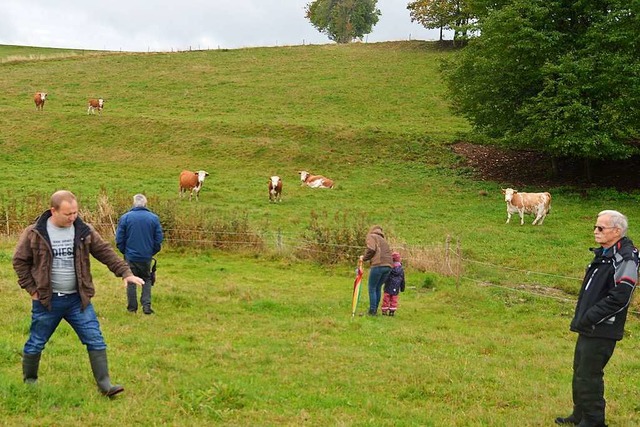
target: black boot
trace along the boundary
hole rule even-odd
[[[40,358],[41,358],[41,353],[34,354],[30,354],[24,353],[22,359],[23,375],[23,379],[24,383],[29,384],[33,384],[37,383],[38,374]]]
[[[555,423],[557,424],[561,424],[578,425],[580,422],[573,414],[567,417],[559,417],[555,419]]]
[[[99,350],[97,351],[88,351],[93,374],[99,389],[102,394],[106,396],[111,397],[124,391],[124,387],[117,385],[112,385],[109,378],[106,350]]]

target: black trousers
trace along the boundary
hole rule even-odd
[[[145,282],[142,289],[140,302],[144,309],[151,309],[151,293],[152,285],[150,275],[151,261],[145,262],[141,262],[127,261],[134,275],[143,279]],[[137,298],[137,289],[138,285],[131,283],[127,283],[127,309],[132,312],[137,311],[138,307]]]
[[[574,418],[581,421],[580,426],[605,426],[605,421],[604,376],[604,369],[614,351],[617,341],[612,339],[595,338],[579,335],[577,340],[574,354],[572,387],[574,407]]]

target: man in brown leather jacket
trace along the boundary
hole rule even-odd
[[[122,277],[124,282],[143,284],[143,280],[133,275],[125,261],[120,258],[109,244],[102,239],[92,226],[82,221],[78,216],[78,204],[75,196],[70,191],[60,190],[51,195],[50,209],[46,211],[31,225],[27,227],[20,237],[13,259],[13,266],[18,276],[18,284],[32,296],[32,317],[29,338],[25,344],[23,352],[23,378],[26,383],[36,383],[41,353],[62,319],[66,320],[73,328],[88,351],[93,373],[101,393],[107,396],[113,396],[125,390],[121,385],[112,385],[109,377],[105,343],[96,314],[91,303],[95,291],[90,270],[90,255],[104,264],[117,276]]]

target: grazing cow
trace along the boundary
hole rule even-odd
[[[521,220],[521,225],[524,225],[524,214],[534,214],[536,217],[531,225],[542,225],[543,222],[550,209],[551,197],[550,193],[546,192],[542,193],[529,193],[519,192],[510,188],[502,189],[502,193],[505,195],[505,199],[507,206],[507,213],[508,217],[506,223],[509,223],[512,213],[518,213]]]
[[[320,175],[312,175],[306,171],[299,171],[301,182],[302,186],[306,185],[312,188],[333,188],[334,184],[333,180]]]
[[[274,201],[281,202],[281,196],[283,184],[281,178],[277,176],[271,176],[268,183],[269,193],[269,200]]]
[[[45,92],[36,92],[34,96],[34,101],[37,112],[38,110],[42,111],[43,110],[46,99],[47,93]]]
[[[99,110],[98,111],[100,115],[104,105],[104,99],[100,98],[98,99],[89,99],[88,103],[88,107],[87,114],[95,114],[95,110]]]
[[[198,195],[203,185],[204,180],[210,174],[203,170],[200,170],[195,172],[191,171],[183,170],[180,175],[179,195],[182,199],[186,191],[190,191],[190,196],[189,200],[191,201],[194,191],[196,196],[196,200],[199,200]]]

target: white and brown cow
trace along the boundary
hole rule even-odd
[[[43,110],[46,99],[47,93],[45,92],[36,92],[34,96],[34,100],[36,111],[40,110],[41,111]]]
[[[99,115],[103,109],[105,100],[101,98],[98,99],[89,99],[88,104],[87,114],[95,114],[95,110],[98,110]]]
[[[306,171],[299,171],[301,182],[302,186],[306,185],[312,188],[333,188],[334,184],[333,180],[320,175],[312,175]]]
[[[201,170],[195,172],[186,170],[183,170],[180,175],[179,182],[179,195],[182,199],[186,191],[190,191],[190,195],[189,200],[191,201],[194,191],[196,196],[196,200],[199,200],[198,196],[199,192],[202,188],[204,180],[209,174],[207,171]]]
[[[512,213],[518,213],[521,220],[521,225],[524,225],[524,214],[532,214],[536,216],[532,225],[542,225],[543,222],[550,209],[551,197],[550,193],[546,192],[540,193],[528,193],[520,192],[510,188],[502,189],[502,194],[504,194],[507,207],[507,223],[509,223]]]
[[[273,202],[281,202],[281,196],[283,185],[281,178],[278,176],[271,176],[268,183],[269,195],[269,200]]]

